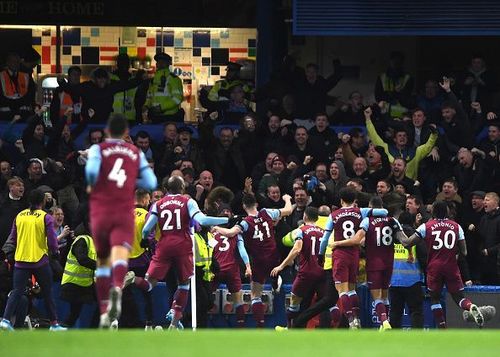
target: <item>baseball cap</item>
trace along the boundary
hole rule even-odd
[[[471,197],[476,196],[482,198],[480,199],[484,199],[486,194],[484,191],[482,191],[476,190],[478,191],[474,191],[471,193]]]

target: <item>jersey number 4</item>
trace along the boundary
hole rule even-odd
[[[254,229],[254,232],[253,239],[258,239],[261,241],[262,241],[266,238],[270,237],[270,231],[269,226],[267,222],[263,222],[262,225],[265,228],[266,232],[265,231],[266,236],[265,238],[264,236],[264,232],[258,228],[260,227],[256,225]]]
[[[122,167],[123,163],[123,158],[117,158],[114,164],[112,169],[108,175],[108,180],[113,181],[115,181],[118,188],[122,188],[123,187],[126,180],[127,180],[127,176],[125,171]]]
[[[162,230],[165,231],[176,229],[178,230],[181,228],[180,209],[179,210],[178,208],[173,210],[173,212],[169,210],[163,210],[160,215],[161,218],[165,218],[166,215],[166,219],[164,224]],[[175,228],[172,224],[171,226],[173,216],[175,216]]]

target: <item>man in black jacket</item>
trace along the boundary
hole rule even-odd
[[[487,285],[500,285],[498,260],[498,251],[500,247],[500,218],[499,197],[495,192],[490,192],[485,195],[484,204],[484,209],[486,213],[482,218],[479,225],[479,234],[481,235],[482,243],[481,253],[482,257],[481,266],[482,270],[481,279],[481,283]]]

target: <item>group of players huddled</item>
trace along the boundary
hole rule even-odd
[[[259,208],[253,195],[245,195],[242,200],[245,217],[232,217],[231,211],[221,217],[206,216],[200,209],[195,200],[184,194],[185,184],[181,177],[171,176],[166,183],[166,195],[152,205],[143,224],[141,242],[134,242],[134,192],[138,186],[150,191],[157,187],[156,179],[141,151],[121,139],[128,131],[126,120],[118,115],[110,119],[107,128],[109,138],[103,143],[95,145],[90,149],[86,172],[90,195],[90,225],[97,252],[96,286],[101,315],[100,327],[115,327],[121,312],[122,288],[133,283],[143,291],[150,291],[158,281],[163,279],[171,268],[175,268],[178,284],[168,316],[171,329],[178,329],[187,303],[190,286],[190,277],[194,274],[192,232],[193,224],[210,227],[215,241],[214,254],[220,268],[215,277],[215,283],[225,283],[233,296],[238,326],[244,326],[244,314],[239,263],[240,256],[246,267],[245,275],[251,279],[251,311],[258,327],[263,327],[265,308],[262,300],[263,284],[270,278],[275,291],[280,287],[280,271],[297,261],[298,272],[293,283],[290,303],[287,309],[288,326],[276,329],[304,327],[311,318],[321,312],[330,311],[333,326],[338,324],[342,313],[352,329],[360,328],[360,304],[356,289],[361,244],[366,252],[366,269],[368,285],[375,304],[376,313],[381,323],[380,330],[392,329],[387,313],[390,306],[388,291],[393,270],[395,242],[409,248],[423,240],[427,248],[427,287],[430,293],[433,313],[437,327],[446,328],[444,313],[440,301],[444,284],[459,307],[467,312],[479,327],[491,316],[483,316],[484,311],[464,296],[462,283],[457,262],[457,254],[467,254],[463,231],[459,224],[449,218],[446,202],[436,201],[432,207],[432,219],[418,228],[409,238],[396,218],[389,216],[379,197],[372,198],[367,209],[356,206],[356,192],[349,188],[340,190],[341,208],[330,213],[322,229],[317,225],[318,209],[309,206],[305,210],[302,225],[291,233],[293,247],[282,263],[274,235],[276,221],[292,213],[291,196],[284,195],[285,206],[280,209]],[[144,277],[127,274],[129,251],[133,245],[146,245],[154,229],[161,233],[154,254]],[[301,308],[301,301],[316,294],[315,304]]]

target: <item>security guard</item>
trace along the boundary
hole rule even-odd
[[[125,116],[129,122],[135,122],[137,119],[135,105],[135,98],[137,90],[137,86],[129,89],[114,94],[113,105],[113,112],[121,114]],[[116,65],[117,67],[116,71],[112,73],[110,77],[111,81],[129,81],[132,77],[129,71],[130,65],[130,57],[126,54],[119,54],[116,59]]]
[[[213,257],[213,248],[212,243],[214,239],[212,235],[206,227],[201,227],[195,234],[195,263],[196,267],[195,271],[196,277],[196,289],[197,311],[197,326],[203,328],[208,326],[208,311],[213,307],[214,300],[211,287],[211,283],[218,268],[218,264]]]
[[[172,57],[163,52],[155,54],[154,58],[157,63],[157,69],[155,74],[149,85],[145,105],[145,111],[147,111],[149,120],[155,123],[168,121],[183,122],[184,118],[184,111],[180,106],[183,99],[183,89],[182,80],[171,72],[169,67],[172,63]]]
[[[242,87],[246,98],[249,99],[253,89],[240,79],[240,72],[242,65],[238,63],[234,62],[227,62],[226,75],[225,79],[217,81],[211,89],[208,94],[208,100],[213,102],[224,101],[229,100],[232,87],[240,86]]]
[[[11,120],[15,114],[19,114],[24,117],[32,115],[35,102],[35,98],[36,86],[30,74],[20,71],[21,59],[17,53],[8,53],[6,60],[6,68],[0,72],[0,120]]]
[[[45,204],[45,194],[37,188],[29,193],[29,208],[22,211],[16,216],[13,226],[11,236],[16,247],[14,258],[15,262],[13,276],[13,290],[8,299],[3,318],[0,322],[0,329],[7,330],[13,330],[10,320],[25,290],[27,280],[34,275],[41,288],[41,292],[45,302],[51,322],[50,330],[57,331],[66,330],[58,324],[54,299],[52,295],[52,286],[53,276],[49,261],[49,254],[58,255],[57,237],[54,228],[54,221],[52,217],[44,212],[42,208]]]
[[[412,328],[423,328],[424,321],[423,316],[423,304],[424,296],[422,287],[424,278],[417,254],[417,247],[413,246],[410,250],[404,248],[402,244],[394,244],[394,263],[389,292],[390,302],[390,320],[392,328],[400,328],[405,305],[406,303],[410,309],[411,324]]]
[[[65,326],[72,327],[78,319],[82,309],[83,304],[90,304],[95,302],[94,272],[96,268],[96,252],[92,237],[86,234],[77,236],[71,246],[67,259],[62,278],[61,287],[61,298],[70,303],[70,312],[64,323]]]
[[[123,306],[123,313],[121,319],[121,325],[133,327],[137,325],[138,316],[133,316],[137,309],[134,297],[131,289],[125,289],[128,286],[134,282],[136,276],[144,278],[148,268],[151,256],[148,250],[150,248],[149,241],[142,242],[142,230],[145,224],[151,200],[151,195],[149,191],[142,189],[135,190],[135,210],[134,208],[135,220],[134,239],[129,257],[129,271],[125,277],[124,286],[124,294],[122,302]],[[145,330],[152,330],[153,308],[152,297],[151,292],[140,290],[144,294],[145,308]],[[156,240],[158,241],[161,233],[158,228],[155,235]]]

